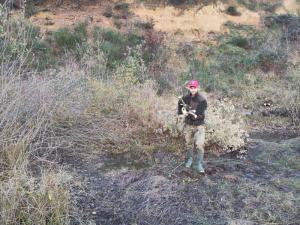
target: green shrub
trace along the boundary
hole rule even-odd
[[[144,37],[145,41],[143,45],[143,54],[142,56],[145,63],[148,67],[149,71],[149,74],[152,74],[152,79],[156,80],[157,82],[162,81],[166,81],[166,78],[163,78],[163,72],[167,67],[167,62],[170,57],[169,53],[170,54],[168,47],[167,48],[164,44],[164,34],[161,32],[157,31],[150,29],[152,30],[148,30]],[[163,83],[166,84],[165,82]]]
[[[48,44],[44,41],[39,39],[34,43],[32,47],[32,51],[36,60],[32,60],[34,61],[32,62],[34,66],[37,70],[41,71],[47,68],[51,65],[51,66],[55,65],[55,60],[54,55],[51,49]]]
[[[98,45],[94,47],[96,47],[100,48],[103,52],[107,58],[107,67],[111,69],[115,68],[116,66],[125,60],[127,51],[128,51],[128,47],[132,47],[136,46],[142,42],[142,38],[136,34],[131,32],[122,34],[121,32],[110,29],[104,29],[97,27],[95,27],[93,31],[93,37],[95,45]]]
[[[3,63],[10,61],[18,60],[23,57],[27,58],[21,65],[25,67],[29,67],[35,69],[42,70],[54,64],[53,61],[53,54],[51,49],[45,41],[40,38],[40,29],[30,23],[23,17],[20,18],[12,19],[5,22],[2,27],[2,35],[0,35],[0,50],[2,53],[0,57]]]
[[[126,36],[124,35],[120,32],[115,30],[109,29],[102,29],[101,31],[101,35],[104,40],[112,43],[113,44],[117,44],[122,45],[126,43]]]
[[[225,26],[229,28],[229,33],[218,36],[218,41],[217,45],[213,45],[197,49],[190,47],[187,55],[183,50],[176,53],[183,55],[186,59],[188,65],[187,69],[182,75],[183,80],[192,78],[199,79],[204,85],[207,91],[216,90],[221,90],[225,93],[229,93],[231,88],[237,88],[241,83],[245,82],[244,75],[258,69],[267,72],[273,71],[277,74],[281,74],[285,72],[287,68],[288,53],[287,50],[293,51],[293,43],[287,43],[282,37],[286,34],[279,28],[271,28],[263,30],[258,30],[251,26],[239,25],[231,23],[226,23]],[[204,61],[199,59],[199,54],[206,57]],[[286,19],[280,17],[280,21],[286,21]],[[296,26],[293,21],[290,26],[292,27]],[[297,19],[292,20],[297,22]]]
[[[59,47],[65,49],[73,49],[75,48],[77,43],[79,43],[80,40],[78,36],[74,35],[68,28],[61,28],[54,32],[54,38]]]
[[[249,48],[249,42],[247,38],[240,36],[233,36],[235,37],[231,37],[229,41],[228,42],[228,43],[239,47],[242,48],[246,49]]]
[[[126,34],[127,44],[127,45],[132,47],[138,45],[142,43],[143,39],[144,38],[140,36],[133,32],[130,32]]]
[[[75,34],[80,37],[81,41],[86,41],[87,39],[87,24],[85,23],[80,23],[74,27],[74,34]]]
[[[282,5],[282,1],[278,0],[272,1],[267,1],[249,0],[238,0],[238,3],[244,6],[250,10],[254,11],[259,10],[264,10],[269,12],[273,12],[279,7]]]
[[[88,26],[84,23],[80,23],[75,27],[73,33],[70,29],[66,28],[61,28],[57,30],[57,31],[53,33],[54,39],[59,47],[62,49],[67,50],[73,50],[78,46],[82,45],[82,43],[86,41],[87,35],[87,30],[86,26]]]
[[[107,62],[107,66],[110,68],[113,68],[122,61],[123,61],[125,57],[124,56],[124,49],[122,49],[122,46],[116,45],[110,42],[106,41],[104,41],[101,45],[101,49],[106,56],[108,60]]]
[[[39,28],[36,27],[31,24],[27,23],[27,21],[18,20],[14,20],[7,22],[6,26],[3,26],[3,35],[1,38],[1,42],[0,49],[1,47],[1,52],[3,52],[0,57],[2,57],[7,60],[9,60],[7,59],[13,60],[16,58],[21,54],[25,53],[27,54],[31,49],[35,42],[39,41]]]
[[[257,60],[259,63],[260,68],[265,72],[268,72],[272,70],[278,73],[280,73],[286,69],[287,67],[287,63],[286,65],[287,59],[287,57],[286,52],[282,51],[279,49],[262,48],[259,52],[257,58]]]
[[[98,42],[98,43],[102,41],[102,31],[103,29],[98,26],[95,26],[92,31],[92,35],[94,43],[97,42]]]

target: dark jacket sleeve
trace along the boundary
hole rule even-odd
[[[207,108],[207,100],[202,100],[198,106],[196,111],[196,115],[199,116],[203,116],[205,115],[205,111]]]

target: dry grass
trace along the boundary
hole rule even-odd
[[[69,224],[69,210],[68,205],[69,201],[68,192],[65,184],[67,176],[63,175],[63,172],[54,172],[41,171],[41,178],[31,176],[29,168],[30,166],[29,159],[37,156],[42,158],[46,157],[54,151],[61,147],[58,134],[52,134],[54,121],[57,109],[67,105],[69,99],[65,98],[65,102],[60,101],[61,97],[68,92],[73,83],[69,81],[64,84],[61,90],[57,83],[63,81],[58,76],[57,79],[50,78],[44,79],[37,76],[32,76],[26,80],[22,80],[22,74],[18,74],[14,67],[10,69],[8,74],[2,74],[2,83],[0,96],[1,106],[0,112],[1,118],[1,149],[0,153],[1,157],[0,163],[1,191],[1,224]]]
[[[1,182],[0,194],[1,224],[69,224],[69,194],[65,189],[71,178],[70,176],[62,171],[55,172],[53,171],[43,171],[42,176],[40,179],[35,178],[26,173],[26,170],[14,170],[4,178],[6,182]]]
[[[39,74],[27,67],[30,63],[31,45],[30,35],[33,30],[20,21],[13,25],[13,29],[18,29],[17,37],[10,31],[12,24],[5,20],[2,17],[0,23],[3,29],[1,35],[1,48],[2,52],[0,64],[1,87],[0,92],[0,140],[0,205],[1,211],[0,224],[69,224],[69,200],[68,185],[71,177],[60,169],[55,170],[43,169],[37,172],[36,176],[31,175],[32,161],[38,163],[59,149],[68,147],[60,133],[55,133],[56,118],[63,112],[65,117],[70,117],[81,113],[88,99],[86,95],[83,76],[73,71],[58,73],[47,71],[47,74]]]
[[[299,66],[289,69],[287,74],[279,78],[273,74],[263,75],[259,73],[258,75],[252,74],[251,79],[247,85],[243,87],[242,100],[244,106],[251,110],[256,111],[264,112],[270,116],[281,116],[289,118],[293,124],[299,124],[300,118],[300,88],[299,90],[300,82],[300,77]]]

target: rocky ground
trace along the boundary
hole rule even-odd
[[[299,212],[300,208],[300,163],[300,139],[295,132],[286,136],[286,140],[274,140],[275,136],[264,132],[264,134],[253,133],[253,138],[249,140],[247,153],[231,153],[218,157],[207,154],[205,159],[206,167],[206,176],[199,175],[183,167],[183,156],[162,149],[158,150],[146,160],[139,157],[137,153],[129,153],[113,156],[83,153],[79,155],[68,153],[60,158],[60,163],[66,167],[74,176],[73,186],[70,190],[74,204],[72,224],[115,224],[206,224],[230,225],[239,224],[283,224],[296,225],[300,224]]]

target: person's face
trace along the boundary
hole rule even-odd
[[[189,87],[189,91],[191,92],[192,96],[193,96],[197,93],[198,89],[197,87]]]

